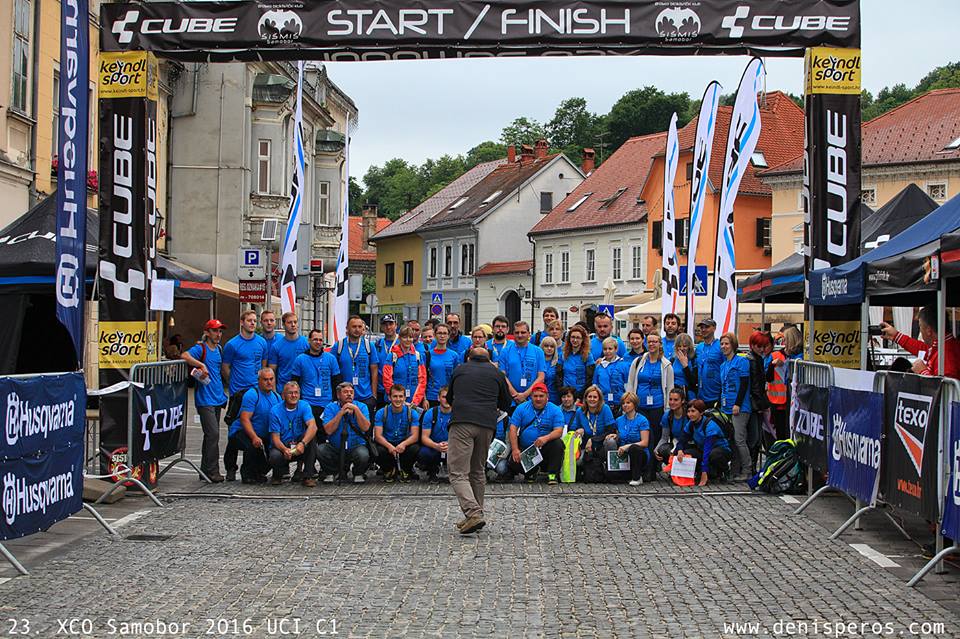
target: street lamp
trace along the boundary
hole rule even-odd
[[[516,291],[518,295],[521,300],[525,299],[526,295],[526,290],[523,284],[522,283],[517,287]]]

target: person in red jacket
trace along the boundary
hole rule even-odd
[[[919,331],[921,340],[912,339],[909,335],[899,332],[896,328],[882,321],[880,325],[884,337],[894,341],[909,352],[920,357],[913,364],[913,372],[922,375],[935,376],[939,374],[939,350],[937,342],[938,326],[937,310],[932,306],[924,306],[918,314]],[[960,378],[960,343],[948,332],[945,336],[944,349],[946,353],[944,368],[944,376],[954,378]]]
[[[404,386],[406,390],[406,397],[405,402],[413,406],[420,406],[423,401],[426,389],[427,379],[427,369],[419,351],[414,346],[414,332],[408,325],[400,331],[398,341],[389,352],[382,368],[384,388],[389,397],[390,389],[395,382]]]

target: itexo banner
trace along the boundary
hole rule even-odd
[[[4,434],[0,442],[0,481],[2,485],[0,528],[0,540],[17,538],[38,532],[82,509],[82,479],[86,392],[82,372],[21,378],[0,378],[0,397],[4,410]]]
[[[883,458],[883,497],[888,503],[931,521],[939,518],[937,475],[939,440],[939,378],[907,374],[888,373],[886,380],[884,429],[885,447]]]
[[[156,191],[158,138],[156,116],[158,83],[157,62],[151,53],[134,51],[120,54],[100,54],[98,72],[98,92],[100,96],[100,193],[99,314],[98,359],[101,386],[111,385],[128,377],[132,365],[157,359],[157,323],[148,321],[147,300],[156,252],[157,197]],[[106,473],[114,457],[126,454],[128,397],[125,391],[101,398],[101,467]]]
[[[829,388],[825,388],[806,384],[798,384],[794,395],[796,404],[792,412],[791,435],[796,444],[798,455],[806,464],[824,473],[827,469],[829,426],[828,417]]]
[[[944,490],[945,494],[943,505],[942,530],[943,535],[955,541],[960,539],[960,403],[952,402],[950,409],[950,425],[945,456],[949,461],[950,470],[947,483]]]
[[[832,386],[829,392],[831,429],[828,484],[870,505],[875,505],[879,488],[881,456],[881,438],[883,427],[883,395],[877,392],[852,390]]]
[[[187,387],[185,382],[178,383],[150,385],[142,387],[130,387],[133,393],[134,421],[132,432],[130,458],[132,465],[138,465],[146,461],[160,460],[180,452],[185,421],[187,397]]]
[[[491,0],[487,2],[450,2],[446,0],[411,0],[400,5],[386,0],[349,0],[333,3],[298,0],[263,0],[257,1],[187,3],[169,2],[102,4],[101,9],[101,49],[105,51],[150,50],[181,59],[243,60],[307,58],[332,61],[547,55],[622,55],[708,52],[730,54],[762,53],[766,56],[797,56],[810,46],[859,47],[860,43],[859,3],[851,0],[797,0],[787,3],[776,0],[725,0],[669,2],[654,0],[587,0],[545,3],[534,0]]]

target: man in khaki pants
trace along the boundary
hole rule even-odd
[[[449,430],[448,453],[448,465],[450,482],[466,518],[457,524],[457,528],[463,536],[478,531],[485,526],[483,507],[486,474],[485,469],[487,453],[496,428],[497,419],[500,411],[508,409],[512,401],[504,374],[490,362],[489,352],[483,348],[473,348],[466,363],[455,368],[449,383],[448,400],[452,407]]]

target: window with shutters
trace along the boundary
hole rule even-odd
[[[258,141],[258,185],[257,189],[259,194],[268,194],[270,189],[271,151],[271,140],[262,139]]]
[[[53,91],[52,100],[53,104],[52,113],[52,126],[51,130],[52,134],[52,157],[57,157],[59,153],[59,149],[58,145],[59,141],[60,98],[60,77],[58,69],[53,71]]]
[[[612,278],[616,281],[622,280],[622,247],[616,246],[611,248],[611,264]]]
[[[560,283],[569,283],[569,276],[570,256],[568,251],[562,251],[560,254]]]
[[[689,218],[681,218],[675,220],[675,240],[677,249],[683,252],[689,247],[690,220]]]
[[[452,246],[448,245],[444,247],[444,277],[450,277],[452,273]]]
[[[756,246],[764,249],[765,253],[769,253],[771,249],[771,218],[757,218],[756,223]]]
[[[324,226],[329,225],[330,181],[318,181],[318,213],[316,221],[316,226]]]
[[[553,283],[553,255],[550,253],[546,253],[544,256],[544,283],[549,284]]]
[[[540,212],[543,214],[548,213],[552,210],[553,206],[553,192],[540,192]]]
[[[687,183],[692,181],[693,173],[693,164],[694,163],[690,162],[686,164],[686,179]]]
[[[584,282],[594,282],[596,278],[595,275],[595,249],[591,248],[585,249],[585,259]]]
[[[10,106],[14,109],[23,113],[28,113],[28,87],[29,65],[31,57],[30,42],[31,2],[27,0],[14,0],[14,19],[13,30],[14,34],[12,68],[12,89]]]
[[[385,287],[393,287],[395,284],[395,263],[385,263],[385,274],[384,283]]]
[[[662,221],[655,221],[652,223],[651,240],[651,246],[662,253],[662,243],[663,225]]]
[[[437,277],[438,257],[438,250],[436,246],[430,248],[429,255],[430,253],[429,262],[429,269],[430,277],[433,278]]]
[[[643,279],[642,258],[642,246],[635,245],[631,247],[631,279]]]
[[[414,274],[414,270],[413,261],[403,261],[403,286],[409,286],[413,285]]]

